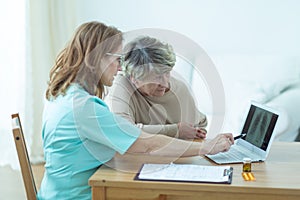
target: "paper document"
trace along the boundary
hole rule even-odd
[[[229,166],[206,166],[191,164],[144,164],[140,172],[136,177],[137,180],[142,180],[165,181],[171,181],[192,182],[196,182],[227,183],[231,183],[232,173],[232,168]]]

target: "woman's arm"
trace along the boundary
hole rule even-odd
[[[159,156],[181,157],[201,155],[208,154],[215,154],[221,152],[228,151],[230,147],[234,142],[233,136],[229,133],[227,134],[220,134],[212,140],[207,140],[200,142],[187,141],[169,137],[162,135],[155,135],[142,132],[142,133],[132,146],[128,149],[127,153],[140,153]]]

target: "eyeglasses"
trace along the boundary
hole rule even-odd
[[[152,73],[148,74],[149,75],[145,77],[141,80],[144,82],[155,83],[160,83],[169,82],[170,76],[170,72],[166,72],[161,74]]]
[[[124,61],[125,57],[125,55],[124,54],[110,53],[106,53],[106,55],[111,56],[117,57],[118,63],[119,61],[120,66],[123,66]]]

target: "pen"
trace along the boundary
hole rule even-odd
[[[242,137],[246,136],[246,133],[243,133],[239,135],[234,137],[234,140],[236,140]]]

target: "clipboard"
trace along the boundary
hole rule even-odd
[[[143,181],[155,181],[178,182],[182,182],[203,183],[226,184],[231,184],[232,180],[233,168],[230,166],[207,166],[191,164],[176,164],[170,163],[172,164],[143,164],[140,170],[136,175],[134,180]]]

